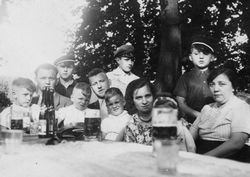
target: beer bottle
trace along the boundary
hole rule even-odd
[[[50,88],[48,88],[48,106],[47,104],[48,110],[47,121],[47,125],[48,129],[47,130],[47,134],[49,137],[53,137],[53,136],[55,129],[55,117],[54,102],[54,89]]]
[[[42,91],[42,97],[41,104],[40,104],[42,112],[41,110],[39,116],[38,131],[38,137],[41,138],[46,138],[47,132],[47,120],[46,115],[48,111],[47,110],[47,88],[44,88]]]

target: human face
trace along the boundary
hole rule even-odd
[[[140,88],[135,90],[133,94],[133,98],[134,104],[139,114],[140,113],[147,114],[151,113],[153,105],[153,96],[151,92],[149,87],[148,86],[144,86]]]
[[[54,88],[55,87],[56,79],[56,72],[54,70],[46,69],[41,69],[37,71],[36,79],[38,88],[39,90],[43,90],[46,87]]]
[[[234,94],[233,92],[234,90],[231,82],[225,74],[220,74],[210,83],[209,84],[210,89],[213,95],[215,101],[221,105],[227,102]]]
[[[61,63],[57,65],[58,72],[60,76],[60,78],[64,79],[65,80],[72,79],[72,75],[74,70],[74,63],[72,62],[63,62],[65,63]]]
[[[131,70],[134,64],[134,61],[131,59],[127,57],[123,57],[119,58],[116,60],[120,68],[126,73],[132,72],[131,71]]]
[[[33,94],[34,93],[25,88],[21,88],[19,87],[15,89],[14,88],[13,97],[14,99],[16,104],[23,107],[29,107],[32,99]]]
[[[109,80],[106,75],[105,73],[100,73],[94,76],[89,77],[89,81],[92,89],[94,93],[95,93],[98,98],[104,98],[104,95],[106,91],[110,86]]]
[[[90,94],[88,94],[85,92],[84,92],[80,89],[74,89],[72,95],[71,94],[71,99],[73,103],[73,104],[75,107],[76,108],[80,110],[85,110],[89,104],[90,96]]]
[[[112,115],[117,116],[121,114],[124,110],[125,103],[124,99],[120,96],[119,95],[115,95],[111,97],[111,99],[110,97],[106,103],[108,110],[108,112]]]
[[[194,48],[193,48],[191,53],[189,59],[193,62],[194,66],[200,69],[204,69],[208,68],[208,66],[213,59],[214,58],[213,54],[209,53],[205,53]]]

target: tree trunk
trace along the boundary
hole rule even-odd
[[[161,0],[161,45],[159,62],[158,64],[157,77],[156,81],[161,92],[172,92],[175,86],[177,80],[180,73],[180,68],[179,63],[181,51],[181,34],[179,24],[180,23],[178,7],[178,0]]]

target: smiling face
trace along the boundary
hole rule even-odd
[[[99,99],[100,98],[104,98],[105,93],[106,91],[110,86],[109,80],[105,73],[102,72],[98,74],[93,76],[89,77],[89,82],[93,91]]]
[[[13,92],[13,96],[15,103],[16,104],[23,107],[29,107],[32,99],[33,94],[34,93],[25,88],[21,87],[18,87],[14,89]]]
[[[73,93],[72,91],[71,99],[75,107],[80,110],[85,110],[87,107],[88,106],[91,94],[88,93],[83,91],[80,89],[74,88]]]
[[[120,68],[126,73],[132,72],[131,71],[134,64],[134,60],[133,60],[130,58],[122,56],[122,57],[116,59],[117,62]]]
[[[117,116],[121,114],[124,110],[125,102],[124,98],[119,95],[115,95],[111,97],[106,101],[107,109],[108,107],[108,112],[112,115]]]
[[[228,77],[224,74],[220,74],[215,78],[213,80],[210,84],[209,82],[209,86],[212,93],[215,101],[221,105],[225,103],[234,95],[233,91],[234,91],[232,84]]]
[[[134,104],[136,108],[139,113],[147,114],[151,113],[153,105],[153,97],[152,93],[147,85],[144,86],[140,88],[135,90],[133,94],[133,98]]]
[[[189,57],[190,61],[192,61],[195,67],[199,68],[200,69],[206,69],[210,63],[213,59],[214,58],[213,54],[198,50],[199,49],[193,48]]]

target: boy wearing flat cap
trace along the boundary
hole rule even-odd
[[[202,35],[193,36],[191,44],[191,52],[189,56],[189,60],[193,63],[194,67],[191,71],[183,74],[178,81],[176,86],[174,90],[174,93],[179,104],[181,112],[184,114],[184,118],[190,123],[192,123],[200,113],[201,110],[204,105],[213,102],[212,95],[207,84],[207,78],[209,74],[209,68],[210,62],[215,59],[214,53],[215,53],[213,44],[210,39]]]
[[[129,83],[134,80],[140,78],[131,72],[131,71],[134,64],[134,47],[129,43],[126,44],[121,46],[117,48],[117,49],[114,53],[114,57],[118,65],[118,67],[112,71],[106,73],[108,77],[111,81],[111,87],[115,87],[119,88],[122,92],[124,94],[125,94],[126,88]]]
[[[62,95],[68,97],[69,99],[71,95],[74,87],[76,85],[76,81],[74,81],[73,77],[74,67],[75,69],[74,63],[75,61],[73,57],[65,55],[57,59],[54,63],[57,68],[59,76],[59,79],[55,87],[55,91]]]

